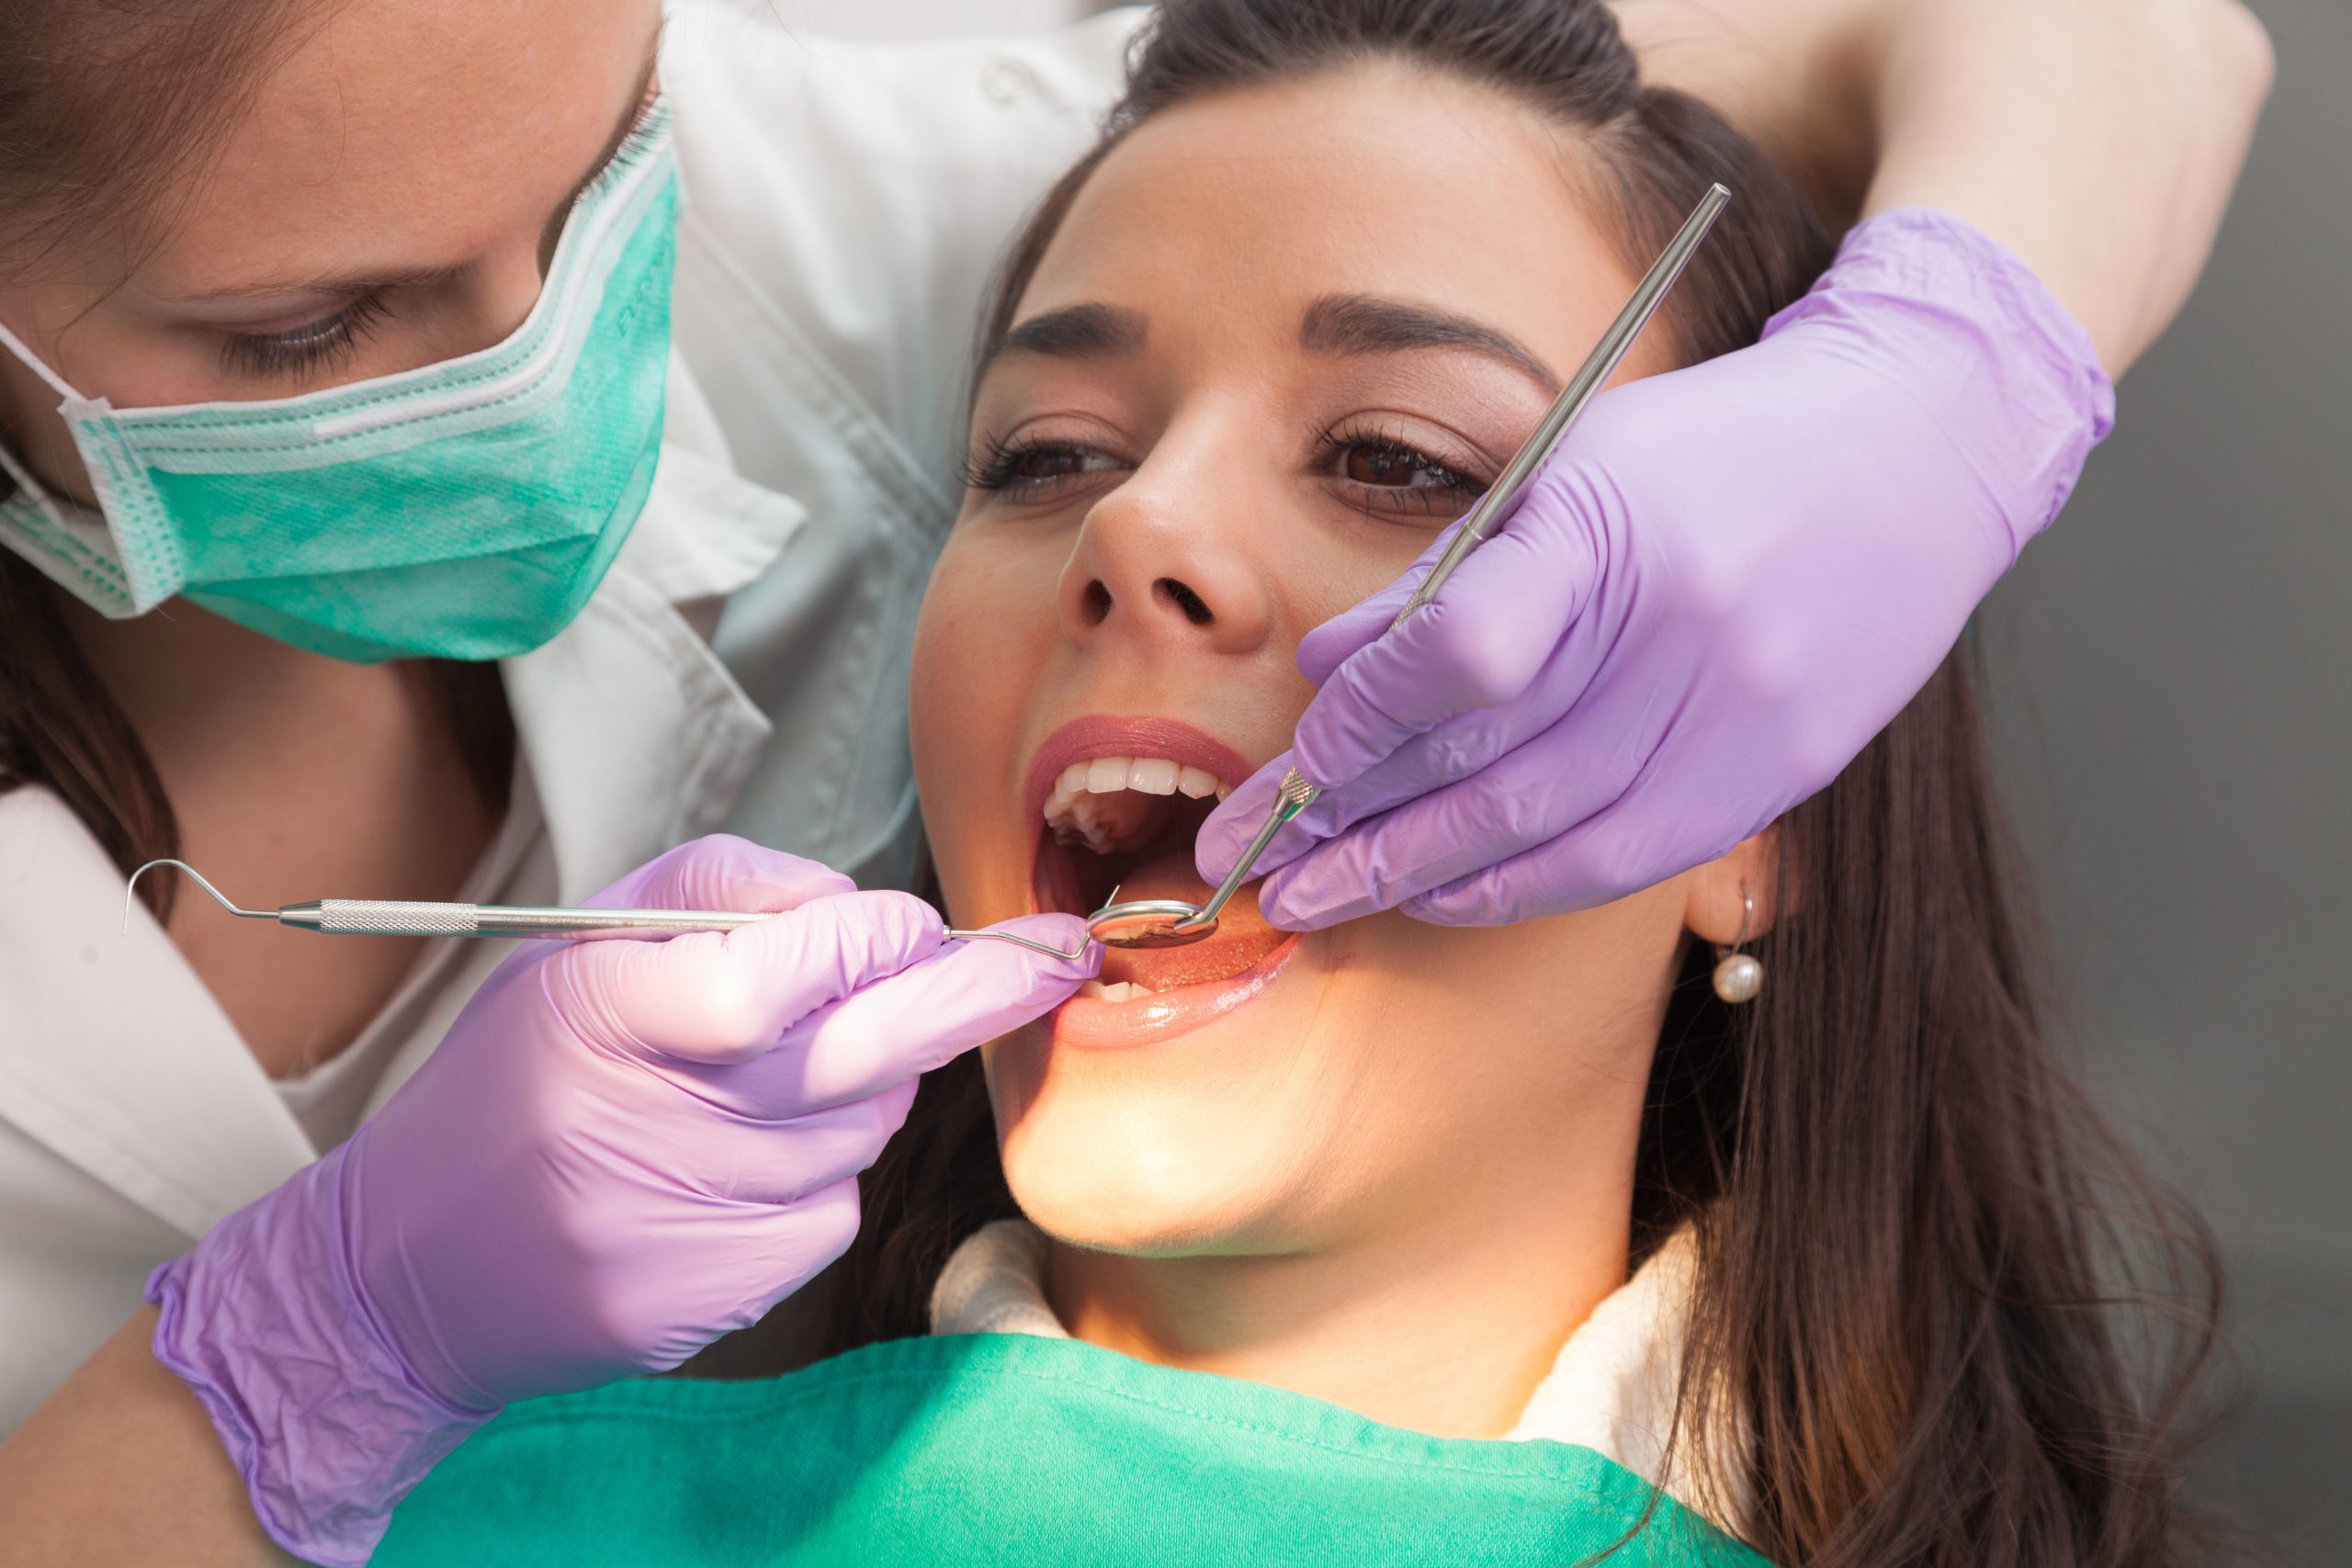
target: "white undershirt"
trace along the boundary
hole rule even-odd
[[[346,1048],[297,1076],[273,1081],[272,1087],[320,1154],[347,1139],[378,1096],[386,1068],[401,1048],[429,1026],[437,1036],[447,1026],[451,1001],[469,996],[484,974],[515,944],[507,941],[447,938],[430,941],[392,997]],[[554,902],[555,882],[546,828],[527,768],[518,754],[506,814],[500,829],[453,899],[468,903],[542,904]],[[451,982],[466,970],[475,971],[461,988]]]

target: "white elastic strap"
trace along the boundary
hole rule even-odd
[[[56,503],[46,489],[11,452],[5,441],[0,441],[0,467],[16,484],[22,494],[62,525],[64,522],[59,515]],[[5,335],[6,328],[0,328],[0,335]]]
[[[60,412],[63,412],[64,406],[85,400],[75,389],[69,385],[27,346],[4,322],[0,322],[0,345],[5,345],[26,366],[59,394],[62,400]]]

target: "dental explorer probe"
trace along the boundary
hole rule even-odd
[[[1661,304],[1731,197],[1721,183],[1713,185],[1649,270],[1589,355],[1472,513],[1391,624],[1391,631],[1431,601],[1447,579],[1479,545],[1616,368]],[[1115,901],[1118,889],[1088,920],[1089,935],[1109,946],[1151,948],[1184,945],[1214,934],[1222,909],[1245,881],[1278,831],[1322,793],[1294,766],[1283,776],[1272,812],[1208,901],[1198,907],[1180,899]]]
[[[268,909],[247,909],[235,905],[193,867],[176,859],[157,859],[136,868],[126,884],[125,925],[139,877],[154,867],[169,865],[184,873],[232,915],[332,934],[440,937],[582,939],[607,935],[731,931],[771,918],[765,913],[666,909],[503,906],[462,903],[324,899]],[[1084,956],[1008,932],[987,930],[961,930],[942,924],[947,940],[997,940],[1070,962]]]

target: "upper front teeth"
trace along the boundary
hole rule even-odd
[[[1096,853],[1134,847],[1153,810],[1145,803],[1132,798],[1133,795],[1169,795],[1180,793],[1195,800],[1215,795],[1220,801],[1229,795],[1233,786],[1204,769],[1162,758],[1102,757],[1071,763],[1062,771],[1043,807],[1044,819],[1063,843],[1083,840]]]

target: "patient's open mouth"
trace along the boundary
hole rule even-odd
[[[1039,832],[1032,890],[1038,909],[1086,915],[1104,905],[1115,888],[1121,900],[1174,898],[1198,904],[1213,891],[1194,870],[1194,837],[1216,806],[1249,771],[1246,761],[1190,726],[1167,721],[1088,719],[1057,730],[1039,753],[1031,790]],[[1114,1004],[1231,977],[1254,968],[1289,938],[1260,917],[1253,888],[1245,886],[1227,907],[1213,937],[1182,948],[1107,950],[1100,976],[1080,996]]]

